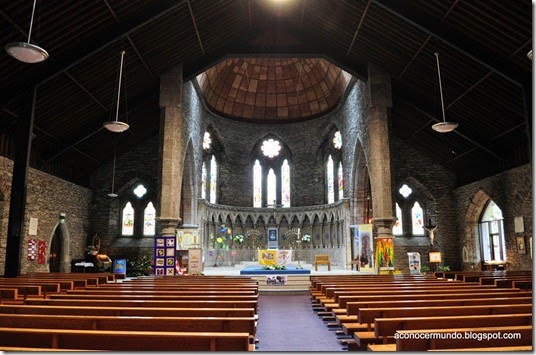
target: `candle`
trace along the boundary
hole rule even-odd
[[[301,230],[302,229],[298,228],[297,237],[298,240],[300,240],[300,234]]]

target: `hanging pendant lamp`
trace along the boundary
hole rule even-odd
[[[117,148],[117,142],[115,139],[114,146],[114,157],[113,164],[112,177],[112,181],[111,192],[107,194],[110,197],[114,198],[118,196],[114,191],[115,179],[116,162]]]
[[[20,61],[27,63],[36,63],[41,62],[47,59],[49,55],[46,50],[36,45],[30,43],[30,39],[32,30],[34,14],[36,4],[36,0],[34,0],[31,19],[27,42],[15,42],[7,44],[5,47],[6,52],[11,56]]]
[[[118,120],[119,112],[120,95],[121,89],[121,84],[123,65],[123,60],[125,51],[121,51],[121,57],[120,68],[119,79],[117,99],[116,112],[116,117],[115,121],[108,121],[103,124],[105,128],[113,132],[119,133],[125,131],[129,129],[129,125],[126,123]]]
[[[437,124],[432,125],[432,129],[438,132],[443,133],[447,133],[453,131],[456,127],[457,129],[458,124],[454,122],[447,122],[445,118],[445,114],[443,96],[441,80],[440,68],[439,63],[439,54],[437,51],[435,54],[437,61],[437,65],[439,84],[441,101],[443,120],[443,122],[435,123]]]

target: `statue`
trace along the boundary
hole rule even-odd
[[[423,225],[423,230],[424,228],[427,232],[428,230],[430,241],[430,245],[433,245],[434,241],[434,233],[438,226],[433,226],[435,227],[430,226],[430,228],[424,227]]]

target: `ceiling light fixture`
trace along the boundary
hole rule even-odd
[[[118,196],[114,191],[115,177],[116,163],[117,145],[117,139],[115,139],[114,144],[114,158],[113,162],[112,179],[112,185],[111,192],[107,194],[110,197],[114,198]]]
[[[6,45],[5,49],[8,54],[18,60],[27,63],[36,63],[41,62],[47,59],[49,55],[46,50],[36,45],[30,43],[31,32],[32,32],[33,21],[36,3],[36,0],[34,0],[31,19],[27,42],[13,42]]]
[[[439,54],[437,51],[435,54],[437,61],[437,65],[439,84],[441,100],[442,112],[443,118],[443,122],[435,123],[437,124],[432,125],[432,129],[438,132],[443,133],[447,133],[452,131],[457,128],[458,124],[454,122],[447,122],[445,118],[445,113],[443,95],[442,89],[440,69],[439,62]]]
[[[103,124],[105,128],[113,132],[119,133],[125,131],[129,129],[129,125],[126,123],[118,120],[119,112],[120,95],[121,89],[121,83],[123,67],[123,60],[125,51],[121,51],[121,57],[119,77],[118,91],[117,98],[116,113],[116,117],[115,121],[108,121]]]

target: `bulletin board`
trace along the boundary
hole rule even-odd
[[[154,257],[154,275],[175,275],[176,249],[176,236],[160,236],[155,238]]]

